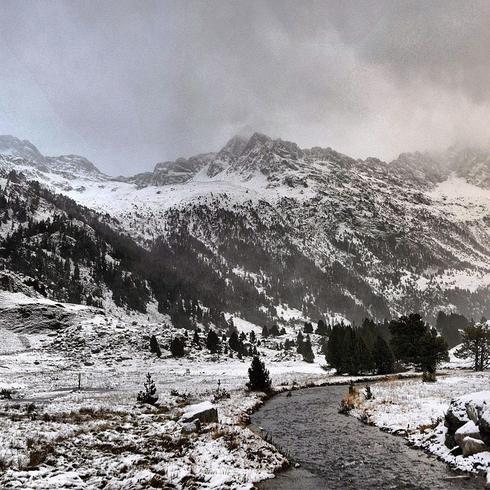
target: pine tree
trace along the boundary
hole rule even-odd
[[[304,327],[304,333],[309,334],[313,333],[313,327],[311,323],[312,322],[305,322]]]
[[[155,335],[152,335],[150,339],[150,352],[151,352],[157,355],[157,357],[161,357],[161,351],[160,346],[157,339]]]
[[[344,328],[346,327],[342,327],[338,324],[335,324],[333,327],[328,340],[326,348],[326,353],[325,358],[328,365],[337,370],[337,374],[342,374],[342,361],[343,357],[342,353],[342,349],[344,333]]]
[[[355,373],[356,369],[356,363],[354,357],[354,335],[353,330],[351,326],[346,326],[348,327],[344,327],[345,331],[342,341],[341,350],[341,372],[351,374]]]
[[[323,320],[321,318],[318,322],[316,332],[319,335],[325,336],[329,334],[329,330],[327,326]]]
[[[303,335],[301,331],[299,331],[297,335],[296,343],[297,347],[297,353],[302,354],[303,352],[303,348],[304,340]]]
[[[382,336],[378,334],[375,344],[374,348],[373,357],[376,373],[381,375],[384,374],[388,374],[394,372],[394,357],[389,346]]]
[[[144,391],[140,391],[137,396],[137,402],[154,405],[157,403],[159,397],[156,393],[156,387],[154,382],[149,372],[148,374],[147,372],[146,381],[144,384]]]
[[[411,314],[408,316],[403,316],[396,320],[390,322],[391,342],[393,352],[397,359],[407,363],[413,363],[418,368],[429,375],[427,379],[435,379],[436,366],[441,362],[448,359],[448,349],[447,344],[443,337],[439,336],[436,330],[429,327],[418,314]]]
[[[419,347],[421,338],[426,334],[428,327],[423,321],[419,314],[411,314],[407,316],[402,316],[397,320],[391,321],[389,327],[391,335],[391,345],[393,353],[398,360],[408,363],[418,363],[420,355]]]
[[[170,349],[172,356],[177,357],[183,357],[185,353],[184,350],[185,345],[184,340],[178,337],[176,337],[171,340],[170,347]]]
[[[234,330],[231,334],[228,342],[230,349],[236,352],[239,352],[240,348],[240,342],[238,334],[236,330]]]
[[[256,335],[254,331],[252,329],[249,334],[249,337],[250,343],[255,344],[256,342]]]
[[[303,359],[304,361],[309,363],[313,363],[315,358],[312,348],[310,337],[308,334],[303,344],[302,353]]]
[[[208,350],[212,353],[217,353],[219,350],[220,343],[218,335],[213,330],[209,330],[206,341],[206,346]]]
[[[248,371],[249,379],[247,386],[250,390],[255,391],[260,391],[269,392],[271,389],[271,385],[272,383],[270,378],[269,371],[265,367],[264,362],[260,360],[258,356],[254,356],[250,367]]]
[[[373,363],[372,355],[360,331],[354,331],[354,344],[353,367],[353,372],[349,374],[367,373],[372,372],[373,368],[374,368]]]
[[[462,343],[459,349],[455,353],[456,357],[464,359],[470,357],[473,359],[473,369],[476,371],[482,371],[490,366],[490,328],[484,323],[468,326],[461,331]]]
[[[423,372],[429,375],[428,380],[435,381],[435,376],[437,365],[444,361],[449,361],[448,350],[447,343],[443,337],[439,335],[435,329],[429,328],[420,341],[419,346],[419,359],[418,364]]]
[[[192,343],[199,349],[200,349],[201,345],[201,340],[199,334],[199,329],[195,328],[197,329],[194,331]]]
[[[262,338],[266,339],[269,335],[269,330],[267,326],[265,324],[262,328]]]

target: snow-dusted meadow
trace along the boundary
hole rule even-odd
[[[12,399],[0,399],[0,463],[4,471],[0,479],[1,488],[96,488],[103,484],[108,488],[146,488],[174,484],[178,488],[192,484],[202,488],[250,488],[254,482],[271,476],[286,464],[286,459],[246,426],[247,413],[262,403],[261,397],[245,390],[250,357],[241,359],[194,350],[183,359],[175,359],[164,348],[161,359],[150,353],[148,347],[148,337],[155,333],[163,346],[173,335],[185,333],[172,328],[170,322],[148,322],[144,315],[111,316],[94,309],[30,298],[22,294],[2,292],[2,346],[0,354],[0,388],[11,392]],[[279,351],[265,346],[261,349],[276,387],[318,383],[329,375],[317,364],[307,364],[292,353],[286,357]],[[205,400],[216,401],[220,423],[206,425],[198,432],[188,432],[178,420],[187,405]],[[32,315],[20,322],[17,317],[19,306],[24,313],[36,308],[51,308],[55,315],[60,307],[74,317],[59,332],[37,327]],[[159,396],[159,406],[155,408],[137,406],[136,397],[148,372],[153,376]],[[240,331],[261,330],[256,326],[237,318],[236,325]],[[220,389],[229,391],[230,397],[214,400],[219,381]]]
[[[175,335],[185,335],[185,330],[175,330],[164,316],[126,314],[114,308],[111,314],[83,306],[57,303],[40,298],[30,298],[21,293],[2,292],[0,296],[2,344],[0,348],[0,390],[5,390],[0,401],[0,487],[5,488],[105,488],[118,489],[174,486],[178,488],[251,488],[255,482],[272,476],[287,465],[287,459],[247,426],[248,414],[263,403],[261,395],[245,390],[251,357],[239,358],[192,348],[184,358],[176,359],[164,348]],[[418,379],[379,382],[371,384],[375,399],[364,402],[354,413],[385,429],[407,435],[412,442],[430,450],[459,468],[482,471],[489,459],[484,453],[467,458],[453,457],[443,445],[445,428],[436,423],[444,414],[452,397],[489,388],[490,373],[474,373],[464,369],[465,363],[452,358],[437,383],[423,383]],[[316,363],[306,363],[294,352],[276,348],[274,344],[287,338],[293,339],[302,325],[299,312],[283,307],[279,314],[288,321],[284,338],[262,340],[259,350],[270,372],[275,390],[349,381],[349,377],[337,377],[323,367],[324,357],[318,354],[318,336],[312,335]],[[205,401],[213,402],[218,409],[219,423],[204,424],[199,430],[189,429],[180,419],[187,406]],[[151,372],[159,397],[158,407],[142,407],[136,403],[136,394],[142,389],[146,374]],[[46,329],[42,319],[64,314],[66,325],[58,330]],[[246,334],[253,330],[260,340],[261,327],[234,317],[235,326]],[[162,357],[158,358],[148,350],[149,335],[156,335],[162,345]],[[230,395],[216,397],[218,387]]]
[[[444,425],[444,417],[452,400],[465,395],[478,398],[478,393],[484,392],[490,388],[490,372],[455,371],[445,370],[439,375],[436,383],[423,383],[418,379],[387,381],[370,385],[373,399],[365,400],[361,395],[359,404],[351,413],[366,422],[397,435],[406,436],[411,443],[432,453],[455,468],[465,471],[483,473],[490,471],[490,452],[486,451],[469,456],[455,455],[445,444],[445,437],[447,429]]]

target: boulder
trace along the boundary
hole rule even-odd
[[[476,439],[481,439],[479,429],[474,422],[470,420],[456,431],[454,435],[454,440],[461,448],[464,438],[469,437]]]
[[[469,421],[465,407],[466,400],[461,399],[465,397],[460,397],[455,399],[451,400],[449,407],[445,415],[444,424],[447,428],[445,439],[445,445],[451,449],[457,445],[454,438],[455,432]]]
[[[490,406],[490,391],[484,391],[467,394],[452,400],[448,409],[445,415],[445,419],[444,423],[447,428],[445,439],[446,446],[452,449],[457,445],[455,435],[457,431],[470,421],[477,426],[481,434],[480,423],[479,421],[484,407]],[[482,437],[483,441],[486,438]]]
[[[196,419],[190,422],[183,423],[181,431],[183,434],[187,434],[191,433],[198,432],[200,431],[200,427],[201,425],[199,419]]]
[[[465,437],[462,442],[463,457],[466,457],[478,453],[490,450],[490,449],[482,440],[469,437]]]
[[[490,406],[490,391],[483,391],[481,392],[473,393],[471,399],[466,402],[466,409],[468,418],[474,422],[478,425],[478,420],[481,414],[485,409],[485,408]]]
[[[481,439],[490,447],[490,404],[488,404],[480,413],[478,421],[478,426],[480,433]]]
[[[201,423],[209,423],[218,422],[218,412],[216,406],[209,401],[187,406],[184,410],[184,413],[180,420],[183,424],[197,420]]]

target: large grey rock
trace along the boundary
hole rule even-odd
[[[456,431],[454,435],[454,439],[457,444],[462,448],[463,441],[466,437],[470,437],[476,439],[481,439],[479,429],[474,422],[470,420]]]
[[[479,439],[475,439],[471,437],[464,437],[462,444],[463,456],[466,457],[478,453],[490,450],[490,449],[483,441]]]
[[[478,425],[481,437],[484,442],[490,447],[490,405],[487,405],[480,413],[478,420]]]
[[[457,445],[454,436],[457,430],[464,426],[469,421],[466,410],[466,400],[462,399],[465,397],[460,397],[455,399],[451,400],[449,407],[445,415],[444,424],[447,428],[445,439],[445,444],[448,448],[452,448]]]
[[[209,402],[210,401],[206,401],[201,403],[187,406],[185,409],[180,421],[185,424],[191,422],[198,419],[200,423],[211,423],[218,422],[218,412],[216,406]]]
[[[452,400],[448,409],[445,415],[445,424],[447,431],[445,439],[445,443],[447,447],[452,448],[461,444],[456,441],[455,436],[457,431],[470,421],[476,426],[481,434],[481,425],[480,420],[481,416],[488,406],[490,408],[490,391],[484,391],[467,394]],[[466,427],[473,431],[475,428],[471,426]],[[486,436],[480,438],[486,441]],[[485,426],[485,421],[482,425]]]

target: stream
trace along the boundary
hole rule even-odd
[[[363,424],[358,419],[337,413],[339,402],[348,390],[348,386],[327,386],[293,391],[290,397],[283,393],[272,398],[251,417],[254,430],[266,432],[272,437],[272,443],[287,454],[292,461],[300,464],[300,468],[293,468],[278,474],[274,479],[261,482],[258,487],[262,489],[300,490],[321,489],[418,489],[422,490],[481,489],[485,486],[483,478],[462,476],[450,470],[446,464],[420,450],[408,447],[405,439],[383,432],[377,428]]]

